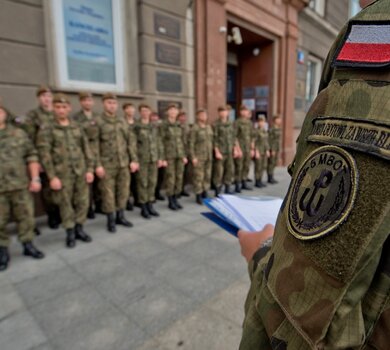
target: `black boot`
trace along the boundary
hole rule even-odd
[[[174,195],[173,198],[174,203],[176,207],[180,210],[181,209],[183,209],[183,206],[179,203],[176,195]]]
[[[9,264],[10,258],[9,254],[8,249],[7,247],[0,247],[0,271],[3,271],[7,269]]]
[[[234,193],[235,192],[230,189],[230,185],[226,184],[225,185],[225,194],[233,195]]]
[[[56,213],[52,210],[47,212],[48,218],[48,225],[50,229],[58,229],[60,224],[57,217]]]
[[[164,201],[165,199],[165,197],[159,192],[161,191],[157,191],[156,190],[155,195],[156,200]]]
[[[126,204],[126,210],[129,211],[133,211],[133,205],[130,199],[129,198]]]
[[[168,199],[168,208],[172,210],[176,211],[178,208],[175,203],[173,196],[169,196]]]
[[[158,212],[154,209],[152,202],[148,202],[147,205],[147,209],[150,215],[157,217],[159,217],[160,216]]]
[[[245,182],[247,181],[242,181],[242,189],[245,190],[252,190],[252,188]]]
[[[133,227],[133,224],[127,220],[126,219],[124,215],[124,209],[117,211],[116,216],[116,224],[125,226],[126,227]]]
[[[100,214],[104,214],[102,210],[102,202],[100,201],[96,201],[95,204],[95,213]]]
[[[34,231],[35,236],[40,236],[41,234],[41,232],[37,226],[35,226]]]
[[[113,233],[117,232],[116,231],[116,229],[114,213],[110,213],[108,214],[107,215],[107,228],[108,232]]]
[[[69,248],[74,248],[76,245],[75,231],[74,228],[70,228],[72,229],[66,229],[66,246]]]
[[[276,184],[279,182],[275,180],[273,176],[274,175],[268,175],[268,183],[272,184]]]
[[[203,191],[201,195],[203,199],[209,198],[208,197],[208,192],[207,191]]]
[[[80,224],[76,224],[75,229],[75,238],[84,242],[88,243],[92,241],[92,238],[83,230],[83,226]]]
[[[91,204],[88,210],[87,217],[89,219],[95,219],[95,212],[92,205]]]
[[[141,204],[141,216],[145,218],[146,219],[150,219],[151,217],[149,211],[147,207],[147,204]]]
[[[203,201],[202,196],[201,194],[196,194],[196,203],[200,205],[203,205]]]
[[[255,187],[259,188],[263,188],[267,186],[260,180],[256,180],[255,185]]]
[[[221,192],[222,188],[222,186],[216,186],[215,189],[215,197],[218,197]]]
[[[241,185],[237,180],[235,183],[235,192],[237,193],[241,193]]]
[[[190,195],[184,188],[180,194],[181,196],[186,197],[190,197]]]
[[[32,242],[25,242],[27,243],[23,243],[24,249],[23,253],[25,256],[29,256],[35,259],[43,259],[45,255],[34,246]]]

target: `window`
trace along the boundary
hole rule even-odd
[[[59,0],[53,1],[54,45],[55,51],[57,80],[61,88],[67,88],[86,89],[102,91],[123,91],[124,85],[122,26],[121,8],[122,0]]]
[[[310,8],[321,16],[324,16],[325,14],[325,1],[327,0],[310,0],[309,5]]]
[[[322,67],[322,61],[310,55],[308,58],[306,78],[306,92],[305,97],[307,109],[308,109],[316,97],[317,96],[318,88],[320,83]]]
[[[354,16],[361,11],[361,6],[360,8],[359,0],[350,0],[349,13],[351,18],[352,17]]]

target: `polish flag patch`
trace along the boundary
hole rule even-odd
[[[341,42],[336,52],[332,65],[335,67],[359,67],[364,68],[385,67],[390,65],[390,21],[351,21],[346,34],[344,38]]]

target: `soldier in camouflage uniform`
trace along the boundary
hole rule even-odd
[[[203,199],[209,197],[207,192],[210,188],[212,164],[213,152],[213,132],[211,126],[207,124],[208,116],[206,110],[201,109],[196,112],[196,123],[192,126],[189,137],[189,154],[193,167],[193,189],[196,196],[196,202],[201,205],[203,204]]]
[[[162,195],[161,191],[163,186],[165,175],[166,168],[166,164],[164,161],[164,166],[159,167],[158,169],[156,185],[155,192],[155,200],[165,201],[165,197]],[[158,129],[158,134],[161,141],[161,131],[162,121],[159,116],[157,112],[152,112],[150,116],[150,124]]]
[[[254,133],[255,157],[255,186],[259,188],[265,187],[265,185],[262,181],[262,178],[267,166],[267,162],[270,156],[268,137],[268,133],[266,129],[266,121],[265,117],[261,115],[258,119],[258,128],[254,129]]]
[[[235,145],[235,135],[232,123],[228,120],[229,114],[228,108],[225,106],[220,106],[218,109],[218,119],[213,126],[214,140],[214,160],[213,183],[215,187],[215,195],[218,196],[222,189],[222,185],[225,185],[225,194],[233,194],[230,190],[231,182],[232,184],[234,168],[233,149]]]
[[[182,205],[179,203],[178,198],[182,190],[183,184],[184,166],[188,161],[186,155],[183,139],[184,139],[184,130],[177,121],[177,117],[179,112],[178,107],[174,104],[170,104],[167,109],[167,119],[161,124],[160,131],[161,139],[164,149],[165,159],[167,162],[167,166],[165,169],[165,188],[169,203],[168,205],[169,209],[174,210],[182,209]]]
[[[258,234],[239,232],[243,255],[250,258],[254,246],[262,245],[254,255],[249,267],[252,283],[245,306],[246,314],[240,350],[263,349],[365,349],[389,349],[390,329],[390,156],[390,134],[389,119],[390,77],[389,34],[390,0],[379,0],[362,10],[341,32],[331,50],[325,65],[319,94],[307,114],[298,143],[296,157],[290,167],[292,181],[279,215],[272,244],[262,240],[272,235],[272,228]],[[378,43],[387,43],[378,50]]]
[[[92,94],[88,92],[79,92],[79,98],[81,109],[77,113],[73,115],[73,119],[78,123],[83,130],[88,139],[90,149],[92,154],[95,161],[98,150],[98,130],[97,123],[98,113],[93,111],[94,102]],[[91,219],[95,218],[94,203],[100,201],[98,194],[97,183],[97,178],[95,178],[93,184],[89,186],[90,199],[88,212],[87,217]]]
[[[4,107],[0,105],[0,214],[0,271],[7,269],[10,258],[8,250],[9,242],[9,237],[6,232],[6,226],[12,216],[16,220],[19,240],[24,246],[24,255],[37,259],[41,259],[45,256],[33,245],[34,231],[33,203],[30,192],[40,192],[41,186],[39,172],[38,154],[31,141],[24,131],[14,127],[7,122],[7,112]],[[31,180],[28,179],[26,169],[27,168]]]
[[[91,237],[84,231],[83,226],[85,222],[89,204],[88,185],[93,182],[94,160],[89,147],[88,139],[83,130],[78,124],[69,118],[71,109],[69,100],[65,94],[58,94],[53,98],[53,103],[55,122],[41,125],[37,137],[37,145],[41,161],[49,180],[53,200],[59,206],[63,225],[66,231],[66,247],[73,248],[76,244],[76,239],[86,242],[92,242]]]
[[[138,157],[140,164],[140,168],[137,174],[137,189],[139,198],[139,202],[141,205],[141,215],[146,219],[150,219],[151,216],[159,216],[158,212],[154,209],[153,204],[155,197],[155,190],[157,179],[157,168],[163,166],[162,148],[158,128],[152,125],[150,121],[151,110],[149,106],[145,104],[139,105],[140,120],[136,125],[134,131],[136,136],[138,151]]]
[[[280,145],[282,131],[281,127],[282,123],[281,117],[276,115],[273,119],[273,124],[269,131],[269,135],[270,155],[268,162],[268,166],[267,170],[268,176],[268,183],[272,184],[276,184],[278,182],[274,178],[274,170],[277,165],[279,157]]]
[[[99,178],[99,187],[102,198],[102,210],[107,216],[107,228],[109,233],[116,233],[116,224],[122,225],[126,227],[133,227],[132,223],[127,220],[124,215],[124,210],[129,197],[130,177],[130,172],[136,172],[139,168],[136,144],[135,140],[129,132],[128,126],[123,118],[117,116],[118,104],[117,97],[111,93],[107,93],[102,96],[104,110],[103,114],[98,118],[99,139],[96,174]]]
[[[189,136],[190,128],[187,121],[187,115],[185,111],[181,110],[178,115],[177,119],[178,119],[179,124],[183,130],[183,142],[185,150],[185,154],[187,159],[187,161],[189,156],[188,153],[188,140]],[[184,171],[182,185],[182,190],[179,197],[183,196],[184,197],[189,197],[190,195],[185,189],[186,182],[189,176],[190,161],[185,164]]]
[[[240,193],[241,189],[250,190],[252,189],[247,185],[246,180],[248,176],[251,160],[253,158],[254,154],[252,135],[252,130],[253,128],[251,120],[250,121],[251,111],[245,106],[240,106],[240,117],[234,122],[235,138],[237,139],[239,146],[239,151],[242,156],[235,158],[235,188],[236,192]]]

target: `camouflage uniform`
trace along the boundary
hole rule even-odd
[[[259,152],[260,156],[260,158],[259,159],[255,159],[255,178],[257,181],[261,181],[263,174],[266,169],[267,165],[267,161],[268,159],[266,153],[269,150],[270,146],[268,140],[268,133],[267,131],[263,129],[257,128],[258,129],[254,129],[254,135],[255,149]]]
[[[134,202],[138,204],[138,197],[136,181],[137,173],[130,173],[129,196],[130,198],[131,194],[134,198]],[[124,118],[128,126],[129,133],[130,139],[133,143],[134,141],[134,146],[137,151],[137,138],[135,133],[135,129],[136,121],[134,120],[133,124],[128,123],[128,121]],[[138,150],[137,153],[138,155]]]
[[[249,267],[252,283],[245,306],[246,316],[240,349],[388,349],[390,329],[390,185],[389,163],[390,159],[390,134],[389,121],[390,73],[389,66],[380,68],[371,66],[371,62],[363,61],[361,68],[344,63],[339,54],[349,33],[357,33],[344,28],[328,56],[318,96],[308,113],[299,138],[296,157],[290,168],[292,179],[288,194],[282,206],[276,226],[274,240],[271,249],[262,248],[256,253]],[[378,20],[387,25],[390,14],[390,0],[379,0],[360,12],[350,26],[364,26],[378,23],[371,38],[381,37],[383,28]],[[364,36],[370,32],[363,27],[360,32]],[[354,51],[360,55],[366,52]],[[334,58],[335,66],[330,66]]]
[[[198,164],[193,167],[193,189],[195,194],[199,194],[210,189],[211,174],[213,153],[213,132],[211,126],[207,125],[202,128],[199,124],[195,124],[191,129],[189,137],[189,155],[191,160],[198,159]]]
[[[213,129],[214,137],[214,148],[218,148],[224,158],[222,160],[214,159],[213,182],[217,189],[224,184],[229,186],[232,182],[234,169],[233,150],[235,138],[234,137],[234,131],[232,123],[228,121],[224,123],[219,119],[214,125]]]
[[[31,140],[32,140],[35,145],[37,141],[37,135],[41,126],[50,123],[54,122],[54,117],[52,112],[44,110],[41,106],[28,112],[26,117],[23,122],[22,127],[27,133]]]
[[[181,127],[183,131],[182,133],[183,137],[183,143],[186,157],[189,158],[189,142],[188,142],[191,126],[186,123],[187,124],[180,124]],[[185,186],[187,181],[190,176],[190,162],[188,162],[188,163],[184,165],[183,179],[182,184],[182,190],[181,194],[189,195],[185,190]]]
[[[277,165],[279,157],[280,147],[280,142],[281,138],[282,130],[281,128],[272,127],[269,131],[269,145],[271,153],[270,157],[268,161],[268,166],[267,170],[268,176],[273,177],[274,173],[274,170]]]
[[[102,211],[108,214],[125,209],[127,201],[129,197],[130,177],[129,163],[134,162],[138,162],[135,140],[129,132],[128,125],[123,119],[116,116],[110,117],[103,113],[98,119],[99,137],[98,136],[99,144],[96,166],[103,166],[106,173],[104,178],[99,180],[99,186],[102,198]]]
[[[168,163],[168,164],[165,170],[165,187],[167,196],[179,195],[182,191],[184,170],[184,164],[182,159],[186,157],[185,150],[185,146],[183,141],[184,137],[184,129],[177,122],[171,123],[168,121],[164,121],[160,127],[161,140],[164,148],[165,159]]]
[[[139,168],[137,175],[137,190],[140,204],[144,204],[152,202],[155,200],[155,190],[157,179],[157,162],[161,157],[162,150],[158,127],[152,125],[151,123],[145,124],[138,122],[135,126],[134,130],[136,137],[138,150]]]
[[[242,158],[235,158],[235,182],[241,182],[246,180],[248,176],[251,161],[251,157],[250,152],[251,152],[252,130],[253,126],[251,121],[243,118],[239,118],[234,122],[235,136],[241,148],[243,154]]]
[[[34,234],[33,203],[31,194],[28,190],[29,180],[26,174],[26,164],[32,162],[38,162],[38,155],[31,141],[28,137],[25,132],[8,124],[5,129],[0,130],[0,233],[0,247],[7,247],[9,244],[9,238],[6,232],[6,226],[12,215],[16,220],[18,227],[18,232],[19,240],[23,243],[32,241]]]
[[[85,178],[86,172],[94,172],[94,159],[90,150],[87,137],[77,123],[73,121],[69,121],[69,125],[63,126],[56,121],[48,125],[42,125],[37,135],[37,145],[41,161],[49,180],[49,181],[58,176],[62,184],[62,189],[57,191],[52,190],[52,197],[55,203],[59,206],[63,225],[65,229],[70,229],[74,228],[76,224],[83,225],[86,219],[89,204],[88,185]]]

